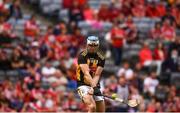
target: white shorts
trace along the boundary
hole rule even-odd
[[[89,86],[84,85],[77,88],[77,90],[79,95],[82,100],[83,100],[83,96],[87,95],[89,90],[91,87]],[[102,96],[93,96],[94,100],[97,101],[103,101],[104,99],[104,97]]]

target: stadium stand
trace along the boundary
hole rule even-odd
[[[180,80],[180,26],[179,22],[180,14],[180,0],[0,0],[0,93],[0,112],[52,112],[74,112],[79,111],[84,112],[88,111],[76,93],[76,77],[77,55],[85,46],[86,37],[90,35],[95,35],[100,37],[101,48],[104,52],[106,57],[106,62],[101,81],[103,92],[109,94],[116,93],[120,96],[128,96],[128,98],[139,99],[141,102],[139,106],[135,108],[130,108],[123,104],[118,104],[110,100],[106,100],[106,111],[113,112],[180,112],[179,86]],[[36,16],[37,14],[45,18],[51,19],[53,26],[48,26],[39,20]],[[120,35],[124,40],[120,40],[121,46],[116,47],[116,43],[111,44],[114,35]],[[22,6],[31,6],[35,13],[34,15],[23,12]],[[129,95],[122,95],[122,79],[128,87]],[[113,57],[117,55],[122,56],[120,60]],[[84,7],[89,5],[89,9],[86,7],[87,14],[85,17],[85,9]],[[117,48],[123,50],[120,52],[114,52]],[[161,28],[155,28],[158,22]],[[113,31],[117,26],[118,32]],[[115,60],[120,61],[117,65]],[[57,22],[55,25],[53,21]]]

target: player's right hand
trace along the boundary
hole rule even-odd
[[[91,87],[88,92],[88,94],[93,95],[94,93],[94,89]]]

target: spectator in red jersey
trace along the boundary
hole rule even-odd
[[[113,3],[112,3],[109,9],[110,11],[109,18],[112,23],[119,15],[120,11],[120,9],[114,6],[117,4]]]
[[[112,45],[113,50],[113,54],[115,58],[114,63],[115,61],[115,65],[119,65],[121,63],[122,53],[123,46],[125,38],[125,31],[121,28],[119,26],[117,22],[114,22],[113,24],[113,28],[111,29],[110,38],[110,42]]]
[[[169,19],[167,19],[164,21],[161,31],[162,29],[162,36],[163,40],[167,41],[168,42],[173,41],[175,39],[176,35],[175,29],[173,26],[172,27]]]
[[[180,10],[180,4],[179,4],[175,6],[175,3],[174,5],[171,10],[172,10],[172,15],[175,17],[176,25],[179,29],[180,27],[180,12],[179,14]]]
[[[164,47],[162,43],[160,42],[159,41],[155,49],[154,50],[154,60],[156,61],[157,67],[157,73],[159,76],[161,69],[161,65],[164,60],[165,60],[166,56],[165,48]]]
[[[37,37],[35,36],[37,36],[39,32],[39,28],[35,19],[35,17],[33,14],[31,18],[29,19],[31,20],[28,20],[25,24],[25,28],[24,32],[25,36],[29,39],[27,40],[33,40],[33,39]]]
[[[99,10],[98,15],[98,20],[101,21],[109,21],[110,20],[109,15],[110,14],[108,5],[104,3],[102,3]]]
[[[69,9],[71,7],[73,0],[63,0],[63,7],[64,9],[68,8]]]
[[[163,43],[159,42],[158,43],[155,49],[154,50],[154,60],[163,61],[165,60],[166,56],[165,48],[164,47]]]
[[[156,5],[156,8],[159,15],[157,16],[163,17],[166,13],[166,9],[162,0],[161,2],[160,0],[159,4]]]
[[[70,8],[69,12],[69,16],[70,22],[75,21],[76,23],[84,19],[83,17],[83,13],[82,9],[79,5],[79,2],[77,0],[73,0],[72,2],[72,6]]]
[[[137,35],[137,31],[136,26],[133,22],[132,17],[132,15],[129,15],[127,18],[126,22],[125,23],[126,29],[125,27],[126,34],[126,38],[127,36],[126,41],[129,45],[130,44],[136,41]]]
[[[90,4],[85,4],[83,11],[83,14],[85,21],[90,22],[94,20],[94,13],[95,13],[93,9],[88,5]]]
[[[149,18],[154,18],[159,16],[160,15],[158,11],[155,3],[153,2],[152,2],[148,4],[146,11],[146,16],[151,17]]]
[[[48,26],[47,32],[44,37],[44,41],[47,45],[51,45],[52,42],[53,44],[56,40],[56,38],[54,34],[53,35],[53,30],[52,26]]]
[[[156,23],[154,28],[152,30],[151,28],[150,34],[151,38],[155,39],[153,40],[157,40],[161,39],[161,35],[162,33],[161,28],[161,24],[160,23]]]
[[[146,13],[146,6],[145,8],[144,4],[139,4],[138,1],[132,9],[132,12],[133,16],[138,17],[144,17]]]
[[[4,17],[0,17],[0,34],[2,38],[6,38],[9,37],[7,38],[12,37],[15,35],[12,31],[13,29],[12,30],[12,25],[10,23],[6,22],[5,23],[5,18]]]
[[[143,46],[140,51],[139,53],[139,57],[141,64],[142,65],[146,67],[146,66],[150,66],[152,62],[153,59],[152,54],[152,53],[147,42],[144,42]]]
[[[87,2],[87,0],[63,0],[63,8],[69,8],[67,9],[71,8],[73,1],[77,1],[79,6],[79,7],[83,7]]]
[[[123,0],[122,4],[123,2],[121,9],[121,11],[125,16],[132,15],[132,10],[131,9],[132,5],[130,1],[129,3],[129,0]]]

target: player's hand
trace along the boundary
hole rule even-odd
[[[93,95],[94,93],[94,89],[91,87],[88,92],[88,94]]]
[[[94,91],[94,95],[99,96],[101,96],[102,95],[100,89],[97,87],[93,87]]]

